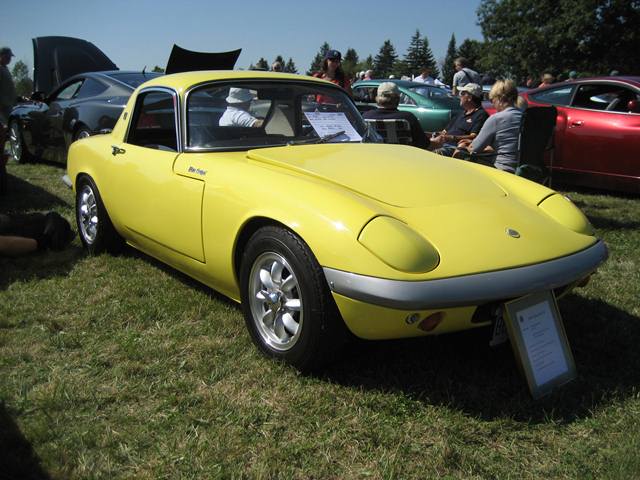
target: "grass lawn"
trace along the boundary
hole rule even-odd
[[[541,401],[532,400],[509,347],[489,348],[487,329],[439,337],[387,342],[360,342],[353,345],[343,359],[318,376],[302,376],[286,366],[263,358],[251,344],[238,306],[188,278],[131,249],[119,256],[86,256],[77,237],[70,248],[60,253],[39,253],[16,259],[0,259],[0,479],[70,478],[137,479],[188,478],[465,478],[639,478],[640,470],[640,199],[581,192],[569,192],[610,246],[610,258],[588,285],[559,302],[578,372],[577,379]],[[10,195],[0,199],[0,212],[56,210],[73,223],[73,194],[60,182],[63,168],[42,164],[8,165]]]

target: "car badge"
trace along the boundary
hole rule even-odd
[[[520,233],[517,231],[513,229],[509,228],[507,228],[506,231],[507,234],[513,238],[520,238]]]

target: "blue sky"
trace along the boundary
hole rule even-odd
[[[210,0],[156,1],[144,0],[1,0],[3,5],[3,24],[0,30],[0,45],[10,46],[17,57],[13,61],[22,60],[31,68],[33,63],[32,37],[55,35],[78,37],[92,42],[105,52],[121,69],[150,69],[157,65],[164,67],[174,42],[184,48],[199,51],[222,51],[243,48],[236,67],[245,68],[263,56],[269,63],[279,54],[286,59],[292,57],[299,71],[305,72],[324,40],[344,54],[347,48],[355,48],[362,60],[370,54],[375,57],[384,41],[389,38],[399,54],[403,56],[416,29],[428,37],[433,53],[438,61],[444,58],[450,36],[454,32],[458,44],[465,38],[482,39],[475,12],[481,0],[461,0],[454,2],[430,1],[416,2],[400,0],[382,2],[357,0],[312,2],[298,1],[264,1],[250,0],[214,2]]]

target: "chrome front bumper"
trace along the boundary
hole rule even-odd
[[[324,267],[323,269],[331,290],[336,293],[353,299],[376,305],[403,310],[424,310],[483,304],[492,301],[515,298],[532,293],[562,287],[581,279],[593,272],[608,256],[608,250],[604,241],[599,241],[590,247],[575,254],[538,264],[498,271],[442,279],[423,281],[409,281],[393,280],[366,276]]]

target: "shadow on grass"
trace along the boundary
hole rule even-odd
[[[12,258],[0,257],[0,290],[5,289],[12,284],[19,281],[24,281],[34,279],[45,279],[69,275],[68,274],[71,270],[77,261],[81,259],[85,254],[83,250],[79,245],[79,240],[76,238],[73,243],[63,251],[40,251],[20,257]]]
[[[69,206],[68,202],[40,187],[32,184],[22,179],[11,174],[7,174],[7,193],[0,197],[0,210],[4,213],[14,213],[34,211],[47,211],[58,206]],[[63,174],[63,170],[61,170],[61,175]]]
[[[31,445],[23,435],[19,428],[5,407],[4,403],[0,400],[0,473],[0,477],[7,479],[28,479],[32,480],[47,479],[51,478],[49,474],[41,467],[41,461],[34,451]]]
[[[346,386],[401,393],[426,404],[457,409],[468,415],[488,420],[505,418],[534,423],[551,421],[567,423],[579,418],[588,417],[601,405],[636,394],[640,381],[640,357],[637,353],[637,346],[640,342],[640,319],[599,300],[589,300],[572,294],[559,303],[578,372],[578,378],[546,397],[535,402],[530,395],[524,377],[520,375],[509,343],[494,349],[487,345],[491,331],[487,328],[436,337],[380,342],[357,342],[343,360],[329,367],[321,377]]]

